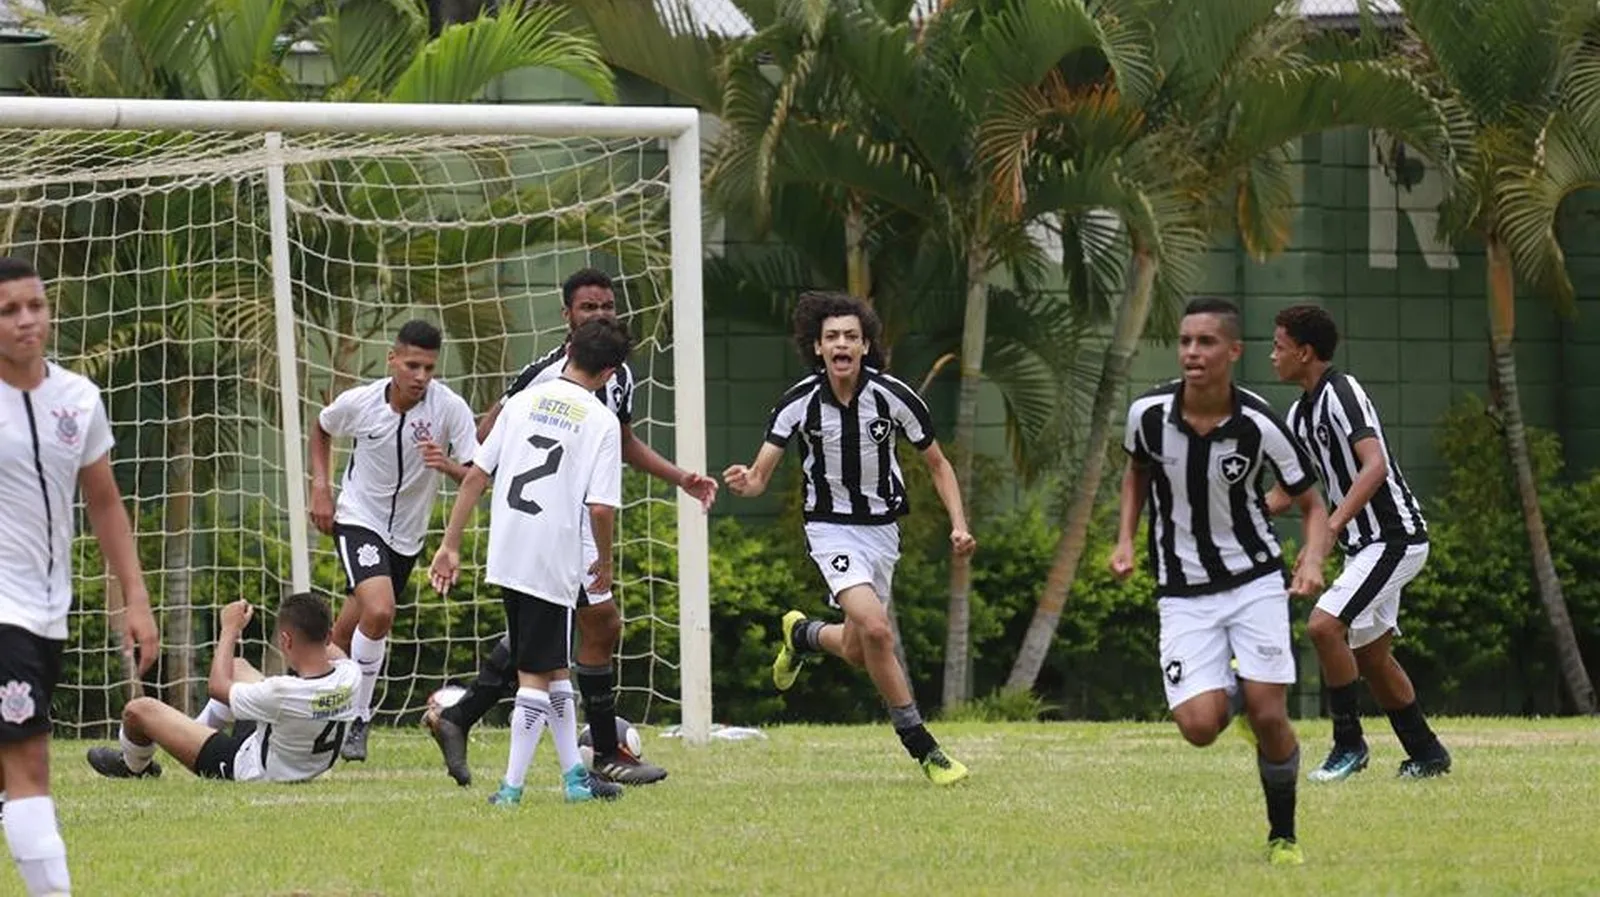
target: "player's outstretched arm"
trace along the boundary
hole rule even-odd
[[[933,485],[945,508],[951,524],[950,540],[954,551],[959,555],[968,555],[976,549],[976,543],[968,528],[958,480],[952,466],[937,442],[933,440],[921,453],[929,469]]]
[[[475,465],[468,465],[468,469],[463,478],[440,545],[430,566],[429,574],[430,582],[438,592],[444,595],[455,582],[459,573],[461,544],[465,528],[475,506],[490,482],[488,474]]]
[[[309,438],[309,455],[312,479],[309,511],[313,523],[322,533],[332,534],[335,511],[335,505],[330,479],[330,465],[332,437],[323,427],[319,415],[313,418]]]
[[[752,498],[761,495],[767,487],[773,472],[782,458],[784,449],[769,442],[762,444],[755,461],[750,465],[732,465],[723,472],[723,479],[733,493],[742,497]]]
[[[221,613],[221,629],[208,678],[208,696],[227,705],[234,682],[236,644],[253,614],[253,608],[245,599],[239,599],[225,606]]]
[[[1120,491],[1118,533],[1116,545],[1109,562],[1112,573],[1119,578],[1125,578],[1134,571],[1134,541],[1148,486],[1150,474],[1142,464],[1130,457],[1126,464]]]
[[[131,655],[136,645],[138,650],[138,671],[141,676],[152,667],[159,654],[159,639],[129,519],[107,454],[80,470],[78,477],[80,491],[84,498],[88,518],[108,567],[120,585],[124,600],[122,648],[125,655]]]
[[[718,483],[714,478],[686,470],[669,461],[636,436],[629,424],[621,424],[621,455],[624,463],[651,476],[678,487],[701,502],[703,510],[709,511],[716,498]]]

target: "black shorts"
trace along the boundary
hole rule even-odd
[[[43,638],[23,628],[10,625],[0,625],[0,744],[17,743],[50,731],[52,722],[50,713],[53,694],[61,672],[64,641]]]
[[[254,733],[256,726],[255,721],[237,721],[231,734],[218,731],[205,741],[196,757],[192,772],[202,778],[232,780],[235,774],[234,761],[239,749]]]
[[[547,673],[570,668],[573,612],[570,608],[512,590],[502,588],[512,659],[518,672]]]
[[[390,578],[396,600],[401,598],[420,553],[408,556],[397,553],[377,534],[364,528],[335,523],[334,532],[337,552],[346,575],[347,583],[346,594],[352,593],[358,584],[370,578],[385,575]]]

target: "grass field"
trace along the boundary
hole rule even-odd
[[[1231,734],[1204,751],[1184,746],[1170,724],[948,724],[932,728],[975,775],[956,789],[938,790],[923,780],[886,727],[785,727],[766,730],[769,738],[693,750],[646,732],[646,754],[672,770],[665,783],[631,791],[617,804],[568,806],[560,801],[552,745],[543,741],[522,807],[508,812],[484,803],[503,767],[506,732],[481,730],[473,740],[474,786],[460,790],[444,776],[435,747],[421,730],[377,730],[366,765],[343,765],[316,783],[288,787],[200,782],[169,761],[160,780],[112,781],[97,778],[83,762],[84,742],[57,742],[54,754],[57,798],[77,895],[241,895],[910,894],[931,897],[959,894],[1572,894],[1600,892],[1600,727],[1591,721],[1444,719],[1435,724],[1455,755],[1455,774],[1439,781],[1411,782],[1392,778],[1401,754],[1384,721],[1367,721],[1374,766],[1341,786],[1300,786],[1300,835],[1308,864],[1294,869],[1264,864],[1265,822],[1251,749]],[[1300,724],[1306,765],[1322,757],[1329,728],[1317,722]],[[21,893],[14,869],[0,874],[0,894]]]

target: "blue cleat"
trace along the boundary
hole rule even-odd
[[[1364,741],[1354,748],[1339,745],[1335,745],[1322,765],[1308,773],[1308,780],[1314,782],[1332,782],[1344,780],[1367,767],[1369,759],[1369,750]]]

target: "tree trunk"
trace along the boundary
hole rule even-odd
[[[985,247],[974,245],[968,249],[966,272],[966,298],[961,351],[961,378],[953,446],[953,464],[960,489],[963,507],[971,514],[972,474],[978,398],[981,387],[986,333],[988,299],[986,277],[989,255]],[[949,708],[969,698],[970,583],[971,579],[970,556],[959,556],[951,552],[949,594],[942,703]]]
[[[169,425],[163,560],[166,585],[164,601],[166,630],[163,640],[172,663],[167,679],[173,695],[167,702],[190,716],[197,712],[193,699],[194,661],[194,632],[192,598],[192,565],[193,449],[192,386],[184,381],[175,387],[174,420]]]
[[[1031,689],[1047,657],[1063,609],[1086,546],[1088,526],[1092,518],[1103,473],[1112,421],[1128,378],[1131,361],[1142,337],[1151,307],[1157,262],[1147,250],[1136,249],[1127,292],[1119,307],[1111,342],[1108,346],[1094,400],[1082,467],[1074,488],[1065,523],[1039,602],[1007,681],[1006,689]]]
[[[1498,388],[1492,393],[1505,428],[1506,447],[1513,469],[1529,542],[1538,593],[1548,618],[1563,679],[1578,713],[1588,715],[1596,713],[1595,691],[1585,667],[1551,551],[1531,461],[1518,390],[1514,346],[1514,274],[1508,250],[1493,233],[1486,240],[1492,347]]]
[[[849,294],[857,298],[870,301],[871,283],[870,262],[865,242],[865,225],[862,203],[859,197],[851,195],[844,221],[844,231],[846,255],[846,283]]]

